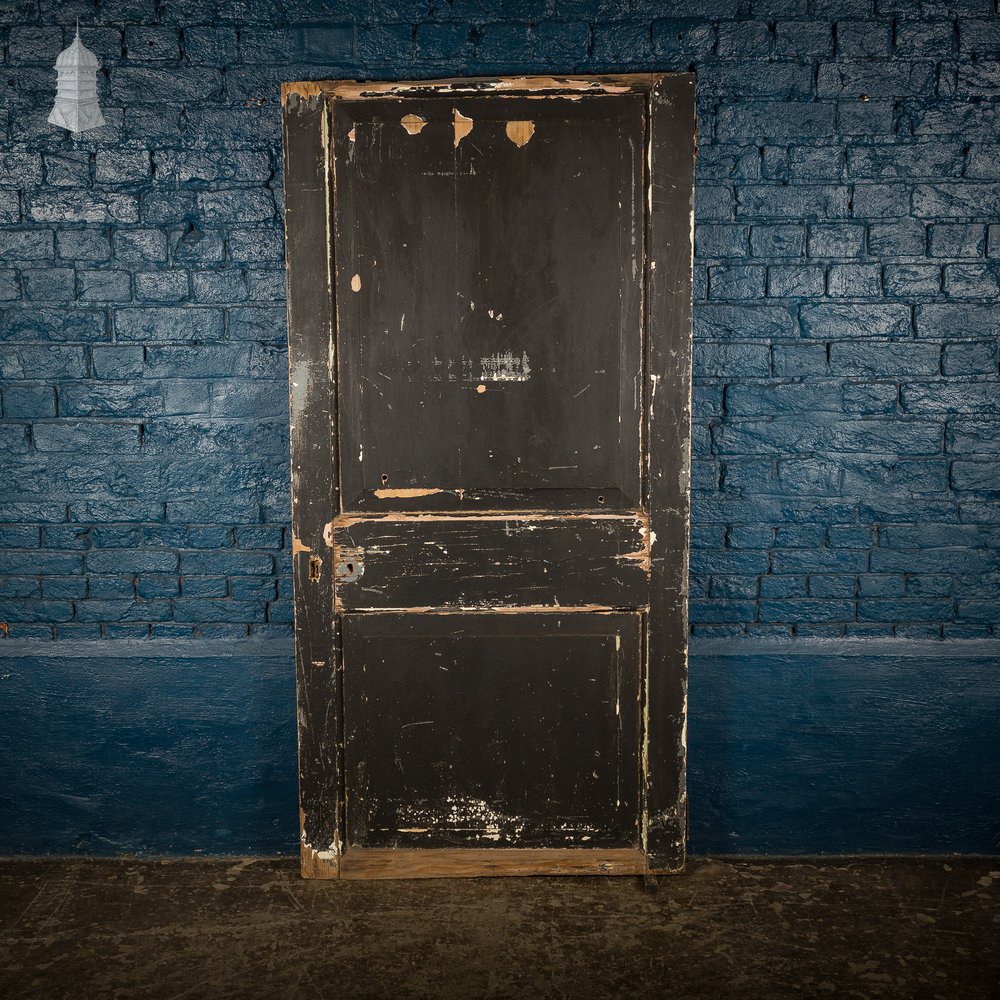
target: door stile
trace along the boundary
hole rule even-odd
[[[341,849],[341,681],[334,606],[334,572],[332,552],[324,538],[331,511],[339,509],[339,478],[337,474],[336,396],[333,287],[330,278],[332,247],[328,100],[320,91],[304,95],[294,92],[284,94],[283,135],[286,212],[285,219],[288,301],[290,444],[291,448],[292,562],[294,593],[301,865],[304,876],[319,878],[338,878]],[[316,254],[326,255],[326,265],[317,277]]]
[[[651,571],[647,633],[645,747],[647,795],[645,846],[650,871],[675,872],[684,866],[687,813],[686,776],[686,745],[689,535],[691,436],[693,209],[695,146],[695,80],[692,74],[662,76],[650,90],[648,119],[650,167],[647,238],[647,419]]]

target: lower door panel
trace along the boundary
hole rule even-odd
[[[641,870],[640,831],[642,657],[640,612],[513,613],[356,613],[343,616],[346,840],[342,872],[348,876],[355,863],[370,878],[400,854],[429,864],[428,874],[446,874],[435,861],[459,854],[487,875],[491,866],[509,873],[504,856],[536,870]]]

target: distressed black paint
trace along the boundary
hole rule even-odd
[[[648,499],[651,547],[651,571],[647,663],[647,850],[650,869],[677,870],[684,863],[687,814],[685,782],[686,728],[688,545],[690,493],[691,322],[693,241],[694,115],[695,80],[690,74],[662,77],[651,91],[648,128],[651,154],[647,269],[648,315],[647,319]]]
[[[640,642],[638,613],[517,614],[350,614],[344,617],[345,696],[348,854],[352,847],[636,847],[639,836]]]
[[[411,85],[295,84],[329,107],[331,132],[313,162],[331,152],[329,220],[323,245],[316,230],[298,263],[311,319],[299,331],[313,360],[335,358],[323,320],[335,302],[337,411],[332,384],[310,383],[326,419],[305,432],[310,447],[324,448],[339,476],[294,465],[293,492],[327,513],[319,579],[300,584],[296,602],[320,608],[331,568],[337,597],[322,613],[346,627],[348,650],[343,706],[333,686],[299,718],[305,747],[319,735],[324,765],[346,755],[344,777],[313,770],[339,800],[347,843],[338,868],[313,853],[305,872],[353,877],[491,871],[675,870],[683,864],[686,601],[690,383],[691,208],[694,116],[692,78],[629,77],[613,81],[488,81]],[[555,851],[530,863],[458,860],[455,847]],[[617,629],[610,661],[603,624],[620,617],[632,630]],[[613,857],[567,858],[566,849],[620,852]],[[318,520],[297,546],[311,552]]]
[[[533,99],[476,96],[337,102],[334,115],[339,376],[343,392],[341,469],[345,509],[635,508],[639,499],[639,420],[643,98],[639,95]],[[531,123],[532,136],[520,146],[507,134],[510,122]]]
[[[332,554],[325,543],[324,528],[338,505],[339,488],[336,476],[336,388],[333,367],[333,303],[327,279],[331,250],[328,238],[331,197],[326,146],[328,124],[326,100],[321,96],[304,99],[292,94],[286,103],[283,117],[288,283],[293,559],[297,701],[299,721],[299,781],[303,869],[320,875],[335,872],[339,850],[339,688],[335,621],[332,614],[334,588]]]
[[[574,517],[513,515],[501,517],[422,517],[346,520],[334,529],[338,606],[345,610],[420,607],[469,608],[504,605],[515,595],[521,605],[563,607],[599,605],[611,608],[644,607],[648,588],[648,529],[644,518],[637,516]]]

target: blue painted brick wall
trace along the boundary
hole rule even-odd
[[[101,0],[79,5],[21,0],[0,8],[4,87],[0,123],[0,449],[0,620],[11,637],[241,636],[290,630],[286,376],[278,84],[296,79],[695,69],[698,75],[692,624],[695,635],[972,637],[995,634],[1000,614],[1000,399],[997,342],[1000,313],[1000,22],[994,0],[492,0],[283,0]],[[107,125],[76,139],[45,123],[55,89],[52,65],[77,15],[103,66],[99,87]]]

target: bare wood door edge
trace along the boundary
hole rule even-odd
[[[429,877],[446,875],[675,872],[684,865],[686,830],[687,573],[690,465],[691,317],[695,127],[693,74],[644,74],[592,77],[523,77],[404,82],[292,82],[282,86],[286,216],[292,483],[292,531],[302,871],[309,878]],[[643,402],[645,439],[644,510],[630,512],[643,521],[649,588],[644,607],[645,634],[643,723],[644,819],[640,851],[526,850],[344,851],[342,691],[342,656],[335,609],[340,599],[334,525],[342,508],[338,457],[336,323],[332,249],[333,177],[330,136],[333,109],[337,101],[442,94],[499,94],[535,99],[586,94],[642,93],[646,101],[646,214]],[[474,519],[478,513],[430,508],[420,514]]]

